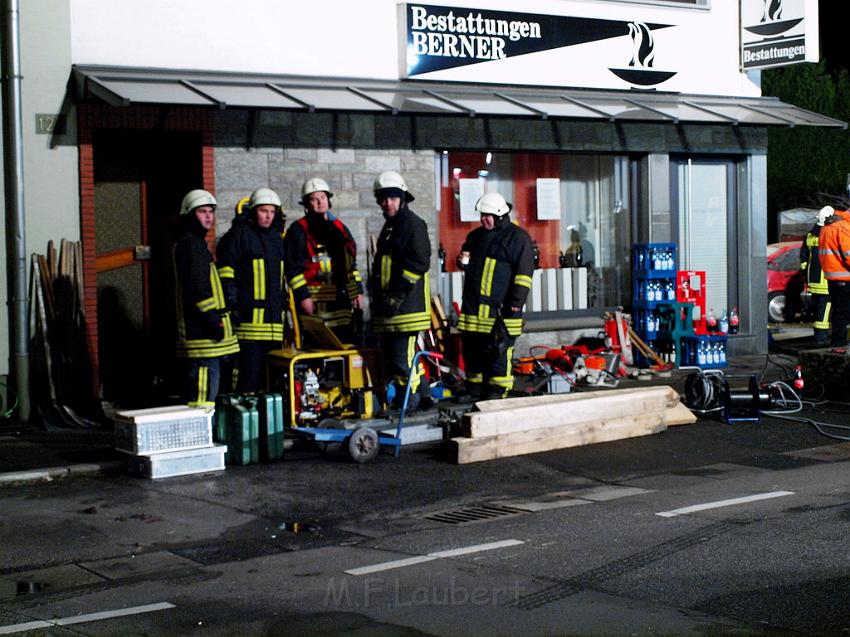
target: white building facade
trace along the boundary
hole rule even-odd
[[[632,302],[630,250],[633,243],[676,242],[679,268],[707,271],[709,304],[717,311],[737,307],[742,329],[730,342],[732,352],[766,352],[766,182],[767,126],[841,126],[837,122],[761,95],[756,76],[743,70],[742,35],[750,24],[796,36],[794,47],[747,54],[746,60],[779,60],[784,54],[817,57],[816,2],[788,0],[783,17],[771,16],[759,0],[530,0],[521,4],[505,1],[402,3],[386,0],[357,3],[317,0],[307,4],[262,0],[231,3],[203,0],[27,0],[21,8],[26,239],[29,252],[44,252],[48,240],[82,240],[87,334],[97,383],[101,382],[106,334],[116,316],[137,334],[147,357],[164,361],[151,374],[168,371],[174,328],[169,241],[183,192],[203,186],[218,196],[216,236],[228,230],[237,201],[262,185],[280,192],[290,222],[299,217],[299,186],[306,177],[323,176],[334,190],[334,211],[349,225],[360,247],[360,270],[367,272],[366,250],[383,221],[372,195],[374,176],[386,169],[401,171],[416,197],[413,207],[428,223],[434,250],[433,292],[451,295],[450,274],[464,236],[477,224],[468,207],[478,193],[496,190],[514,203],[516,221],[528,229],[538,246],[541,272],[527,325],[527,344],[598,332],[603,312]],[[582,246],[583,270],[571,297],[550,281],[576,241]],[[0,375],[9,373],[8,315],[0,318]],[[442,246],[448,273],[440,276],[437,252]]]

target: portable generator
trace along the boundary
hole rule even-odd
[[[301,326],[318,348],[306,351],[290,347],[268,352],[267,359],[268,390],[282,394],[284,401],[284,418],[289,428],[316,427],[323,422],[370,419],[380,411],[383,382],[380,351],[373,348],[359,348],[341,343],[334,333],[317,317],[301,316]]]

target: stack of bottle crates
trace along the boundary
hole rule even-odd
[[[648,244],[634,244],[632,248],[632,300],[633,324],[636,334],[651,348],[668,362],[677,362],[677,345],[662,328],[662,308],[676,303],[677,281],[677,247],[675,243],[650,243]],[[643,367],[647,367],[654,363],[636,351],[636,365]]]
[[[692,303],[697,313],[693,318],[693,329],[691,334],[680,337],[680,366],[695,366],[704,369],[719,369],[727,367],[727,331],[711,331],[708,320],[709,316],[706,311],[706,273],[702,271],[679,271],[677,299],[682,302]]]

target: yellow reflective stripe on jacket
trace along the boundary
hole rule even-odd
[[[504,323],[507,331],[510,336],[520,336],[522,329],[522,318],[503,318]]]
[[[198,309],[202,312],[211,311],[209,310],[217,309],[217,303],[215,297],[209,297],[209,298],[199,301],[195,304]]]
[[[531,289],[532,285],[532,278],[533,277],[521,274],[517,274],[514,278],[514,284],[517,285]]]
[[[210,263],[210,281],[212,296],[196,303],[196,307],[203,312],[215,309],[224,309],[226,305],[224,300],[224,296],[218,271],[214,263]]]
[[[230,279],[235,278],[235,269],[230,266],[224,266],[219,268],[218,272],[220,278],[225,278]]]
[[[496,265],[496,260],[490,257],[486,257],[482,271],[480,286],[480,292],[481,296],[489,296],[491,292],[494,273]],[[479,310],[479,316],[480,314],[480,308]]]
[[[426,312],[419,312],[388,318],[375,317],[373,320],[373,327],[376,332],[415,332],[430,329],[431,325],[430,313]]]
[[[466,314],[460,314],[458,322],[458,328],[462,331],[485,333],[490,333],[495,325],[495,318],[482,317]]]
[[[265,300],[266,296],[265,264],[263,259],[254,259],[252,263],[253,267],[254,283],[254,300]]]
[[[420,274],[403,268],[402,272],[402,276],[408,281],[413,284],[414,284],[423,276]]]
[[[292,289],[295,290],[299,289],[307,284],[306,279],[303,274],[299,274],[289,279],[289,284]]]
[[[235,328],[235,332],[240,340],[261,340],[265,341],[274,340],[283,340],[283,323],[264,323],[260,324],[252,323],[243,323]]]
[[[232,335],[220,341],[214,341],[207,339],[190,339],[179,343],[176,349],[176,353],[178,357],[187,358],[210,358],[223,356],[239,352],[239,345],[235,335]]]
[[[310,294],[314,301],[332,302],[336,300],[337,294],[336,286],[332,283],[324,283],[324,284],[313,286],[314,285],[309,286]]]
[[[391,277],[392,260],[390,255],[383,255],[380,264],[381,268],[380,277],[381,289],[385,289],[388,287]]]

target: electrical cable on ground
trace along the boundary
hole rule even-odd
[[[4,419],[8,418],[12,415],[19,405],[19,397],[17,392],[5,383],[1,382],[0,381],[0,385],[6,390],[7,396],[10,394],[14,397],[14,404],[10,408],[6,410],[2,410],[3,406],[2,402],[0,402],[0,419]]]

